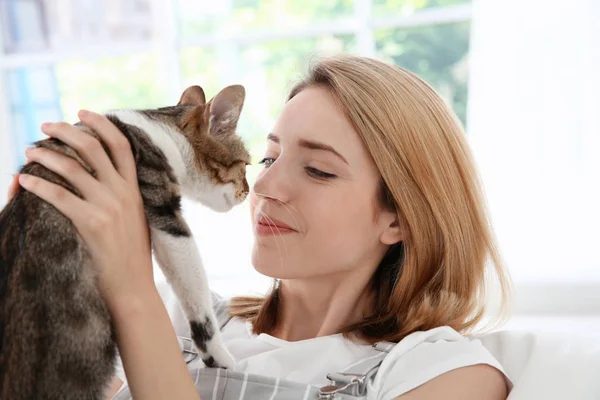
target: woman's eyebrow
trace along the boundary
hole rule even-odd
[[[348,161],[338,152],[331,146],[323,143],[309,140],[305,139],[299,139],[297,144],[301,147],[312,150],[328,151],[335,155],[348,165],[349,165]],[[267,140],[273,141],[275,143],[280,143],[279,137],[272,133],[268,133]]]

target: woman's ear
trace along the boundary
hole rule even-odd
[[[383,244],[388,245],[392,245],[397,243],[405,239],[405,233],[403,228],[401,224],[397,213],[392,211],[383,211],[380,215],[380,219],[382,230],[380,236],[380,240]]]

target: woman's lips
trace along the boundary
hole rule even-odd
[[[297,233],[297,231],[284,222],[267,216],[262,215],[258,217],[255,226],[255,230],[257,234],[262,236],[275,235],[279,235],[291,233]]]

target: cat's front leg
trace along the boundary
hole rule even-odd
[[[210,291],[206,274],[196,243],[187,225],[179,215],[176,222],[181,225],[179,230],[169,229],[170,233],[157,227],[151,227],[152,244],[156,259],[162,271],[177,297],[190,323],[192,337],[198,349],[202,354],[202,359],[208,367],[218,367],[231,368],[236,362],[223,344],[220,333],[219,326],[212,307],[212,296]],[[176,230],[180,233],[173,234]]]

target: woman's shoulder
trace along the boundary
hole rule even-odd
[[[486,364],[478,364],[455,369],[438,376],[408,392],[395,397],[395,399],[402,400],[417,400],[436,399],[457,400],[506,400],[508,395],[508,386],[504,374],[498,370]]]
[[[371,388],[375,394],[374,399],[388,399],[395,398],[412,390],[442,375],[460,368],[478,366],[486,366],[501,373],[505,377],[507,384],[511,385],[500,364],[478,339],[462,335],[450,327],[444,326],[425,331],[415,332],[407,336],[397,344],[389,344],[387,348],[388,354],[383,361],[380,366]],[[476,368],[479,374],[483,368]],[[461,377],[465,374],[461,372]]]

